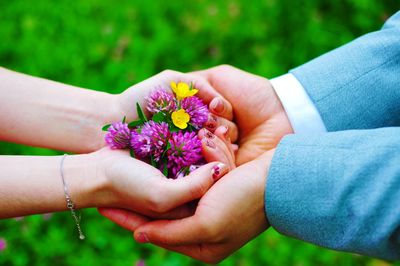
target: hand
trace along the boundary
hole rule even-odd
[[[217,263],[244,245],[269,227],[269,223],[266,219],[264,208],[264,193],[267,174],[274,150],[270,150],[258,158],[240,166],[219,180],[200,200],[194,215],[180,220],[166,220],[150,221],[133,213],[115,210],[102,211],[103,215],[130,230],[135,231],[134,236],[137,241],[143,243],[149,242],[160,246],[189,256],[207,263]]]
[[[193,73],[204,78],[224,97],[231,103],[234,108],[235,121],[239,129],[240,135],[236,163],[240,165],[257,157],[266,151],[275,148],[283,136],[293,132],[285,111],[270,82],[265,78],[251,74],[230,66],[224,65]],[[226,106],[224,100],[219,104],[218,99],[214,99],[210,104],[211,110],[214,114],[219,115],[230,111],[230,106]]]
[[[208,104],[215,98],[221,99],[222,102],[225,107],[224,112],[220,113],[218,118],[212,114],[209,119],[209,121],[205,124],[211,126],[212,132],[219,126],[224,125],[228,127],[230,136],[233,141],[235,141],[237,137],[237,128],[235,124],[230,121],[232,118],[232,105],[222,97],[205,79],[200,76],[191,74],[186,74],[170,70],[166,70],[146,80],[132,86],[114,98],[110,115],[108,122],[119,121],[125,116],[128,122],[138,119],[135,105],[137,101],[143,107],[145,104],[145,99],[152,91],[160,86],[172,92],[170,86],[171,81],[179,82],[180,81],[188,83],[188,84],[192,82],[199,91],[196,95]]]
[[[192,212],[184,204],[199,198],[213,185],[215,181],[228,172],[228,166],[224,164],[216,162],[210,163],[199,168],[191,173],[185,178],[174,180],[166,178],[159,170],[144,162],[130,157],[129,152],[121,150],[112,150],[105,148],[97,152],[91,154],[91,162],[96,162],[95,166],[97,174],[96,179],[102,181],[100,186],[96,191],[94,198],[96,207],[110,207],[128,209],[150,217],[182,217],[190,215]],[[175,209],[176,206],[182,206],[181,208]]]
[[[231,169],[235,168],[234,160],[234,152],[227,137],[228,127],[221,126],[216,129],[214,134],[205,129],[200,130],[198,134],[202,144],[202,153],[207,162],[214,162],[203,166],[190,173],[187,177],[175,180],[168,179],[157,169],[144,162],[130,157],[129,152],[121,150],[112,150],[105,148],[90,155],[96,163],[97,172],[101,174],[96,179],[105,180],[99,194],[102,201],[97,207],[115,207],[132,210],[144,215],[155,218],[177,218],[186,217],[193,214],[195,206],[184,204],[201,197],[213,184],[217,180],[225,174]]]

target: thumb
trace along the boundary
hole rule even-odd
[[[168,200],[166,204],[167,209],[171,209],[177,207],[186,203],[202,197],[216,181],[226,174],[230,170],[226,164],[218,162],[212,162],[200,167],[188,175],[182,178],[173,180],[174,179],[165,179],[164,190],[165,194],[162,196]]]

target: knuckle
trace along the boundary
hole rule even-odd
[[[179,74],[179,72],[169,69],[165,69],[167,70],[163,70],[161,73],[162,75],[169,76],[175,75]]]
[[[169,207],[167,202],[163,196],[164,192],[162,187],[160,186],[154,186],[150,191],[150,195],[148,199],[148,208],[152,211],[158,213],[163,213],[167,211]]]
[[[204,85],[208,85],[208,82],[204,77],[195,75],[189,75],[191,76],[187,76],[189,77],[195,81],[197,87],[201,89]]]
[[[166,69],[161,72],[163,74],[167,74],[173,71],[169,69]]]
[[[218,227],[214,224],[210,223],[210,221],[206,220],[200,220],[198,224],[199,232],[204,236],[211,242],[218,242],[219,238],[220,238],[219,233]]]
[[[224,243],[226,242],[228,238],[226,235],[226,226],[219,224],[221,223],[215,222],[215,220],[212,224],[211,221],[204,221],[200,223],[200,232],[202,232],[206,237],[210,243]]]
[[[191,182],[189,185],[189,192],[192,199],[196,199],[204,195],[207,191],[209,187],[209,186],[208,182],[199,182],[189,181]],[[210,178],[211,180],[211,177]]]
[[[227,64],[223,64],[221,65],[220,65],[216,67],[218,71],[224,72],[228,72],[236,68],[231,65]]]

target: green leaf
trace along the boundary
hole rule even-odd
[[[171,147],[171,145],[169,141],[167,144],[166,151],[168,151]]]
[[[126,119],[126,117],[125,115],[122,121],[122,123],[125,123]]]
[[[180,129],[174,125],[172,124],[169,125],[170,132],[178,132]]]
[[[139,126],[143,124],[144,122],[141,120],[136,120],[131,122],[128,124],[129,129],[130,128],[131,128]]]
[[[171,147],[170,141],[169,143],[168,141],[166,148],[163,153],[161,157],[164,158],[164,157],[166,153]]]
[[[153,121],[158,123],[161,122],[166,121],[166,116],[163,112],[159,112],[155,114],[154,114],[152,118]]]
[[[132,158],[136,158],[136,157],[133,150],[130,150],[130,155]]]
[[[168,169],[167,164],[164,164],[163,173],[167,178],[168,176]]]
[[[103,132],[104,131],[108,131],[108,130],[111,125],[112,124],[108,124],[102,127]]]
[[[157,164],[156,161],[155,161],[153,156],[151,156],[151,164],[152,166],[157,168]]]
[[[188,126],[186,130],[189,130],[187,131],[192,132],[196,130],[194,126],[192,124],[188,124]]]
[[[139,117],[143,122],[143,123],[148,121],[139,103],[136,103],[137,113]]]

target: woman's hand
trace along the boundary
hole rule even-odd
[[[193,172],[187,177],[176,180],[167,179],[161,172],[148,164],[130,157],[129,152],[120,150],[111,150],[107,148],[90,154],[68,156],[63,159],[59,156],[0,156],[0,178],[1,182],[0,191],[1,198],[0,205],[0,219],[35,214],[62,211],[67,209],[61,173],[63,175],[71,198],[77,208],[100,207],[109,207],[129,209],[151,217],[162,218],[176,218],[185,217],[194,213],[193,204],[184,204],[200,198],[213,184],[217,180],[233,167],[232,150],[228,147],[223,147],[228,144],[227,140],[217,138],[208,131],[207,136],[199,134],[202,139],[204,157],[213,162],[203,166]],[[226,132],[226,128],[222,127],[216,130],[216,134],[223,137]]]
[[[199,91],[196,95],[208,104],[214,99],[220,101],[224,107],[224,110],[217,115],[219,116],[210,115],[209,120],[206,124],[207,128],[213,131],[219,126],[224,125],[228,127],[229,131],[229,135],[232,141],[236,141],[238,134],[236,125],[230,121],[233,117],[231,104],[222,97],[210,84],[210,83],[200,76],[191,74],[186,74],[179,72],[170,70],[166,70],[152,77],[132,86],[114,98],[112,111],[107,123],[115,121],[120,121],[125,115],[128,122],[138,119],[135,106],[137,101],[141,106],[145,106],[145,98],[154,90],[161,87],[172,92],[170,85],[171,81],[178,82],[184,82],[188,84],[193,83],[194,85]]]
[[[86,153],[98,150],[105,146],[104,133],[100,130],[104,125],[112,122],[119,121],[126,115],[129,122],[137,119],[135,104],[138,102],[142,104],[151,91],[160,86],[170,90],[170,81],[176,81],[193,82],[199,90],[198,96],[207,104],[215,97],[219,97],[226,107],[220,118],[211,115],[208,124],[214,129],[219,125],[227,125],[230,129],[231,138],[235,140],[237,133],[236,126],[229,121],[232,117],[232,106],[216,92],[204,78],[198,76],[171,71],[165,71],[131,87],[121,94],[115,95],[97,91],[85,89],[11,71],[0,67],[0,114],[0,140],[79,153]],[[17,105],[19,112],[14,112]],[[30,134],[26,134],[29,130]]]
[[[96,191],[94,207],[110,207],[128,209],[150,217],[183,217],[189,215],[192,211],[185,204],[199,198],[221,177],[229,171],[228,165],[217,162],[215,162],[202,166],[191,173],[187,177],[179,179],[167,179],[159,170],[144,162],[130,157],[129,152],[121,150],[112,150],[105,148],[91,155],[93,161],[96,161],[97,173],[97,178],[102,180],[102,187]],[[178,205],[183,207],[175,209]]]
[[[179,218],[186,217],[193,214],[196,205],[185,205],[186,203],[200,198],[216,181],[230,170],[235,169],[235,164],[234,151],[229,140],[227,127],[221,126],[216,129],[214,134],[206,129],[200,130],[198,135],[202,143],[202,150],[204,158],[210,163],[199,168],[183,178],[174,180],[166,178],[160,171],[144,162],[131,158],[127,151],[104,149],[93,154],[95,160],[99,161],[98,165],[101,179],[105,180],[105,190],[99,193],[99,197],[100,203],[97,207],[115,207],[132,210],[136,212],[150,217]]]

